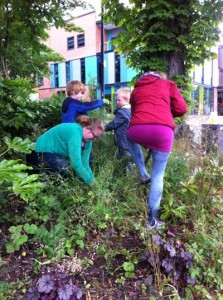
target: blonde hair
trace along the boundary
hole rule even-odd
[[[74,81],[70,81],[67,85],[66,90],[68,96],[70,96],[74,94],[79,94],[81,92],[83,94],[85,93],[86,89],[85,85],[79,81],[77,80],[72,80]]]
[[[158,70],[154,72],[157,73],[161,78],[162,79],[167,79],[167,76],[164,72],[160,71],[159,72]]]
[[[87,127],[87,128],[92,130],[96,129],[100,129],[103,133],[105,131],[105,127],[103,122],[100,118],[87,116],[85,115],[81,115],[76,118],[76,122],[80,124],[83,127]]]
[[[123,98],[124,99],[129,102],[130,97],[130,93],[131,93],[129,88],[125,87],[123,87],[119,89],[115,92],[115,96],[119,96]]]

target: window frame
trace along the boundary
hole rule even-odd
[[[67,51],[74,50],[75,49],[75,45],[74,36],[70,36],[72,37],[67,37]]]
[[[77,48],[85,47],[85,34],[78,34],[77,37]]]
[[[71,61],[66,61],[65,65],[66,67],[66,83],[68,83],[71,79]]]
[[[81,78],[81,82],[85,84],[86,82],[86,63],[85,58],[81,58],[80,61],[80,66]]]

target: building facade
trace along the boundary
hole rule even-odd
[[[45,44],[64,57],[64,62],[52,62],[50,65],[50,77],[40,79],[40,84],[36,90],[39,94],[39,99],[43,99],[51,97],[54,93],[65,93],[66,85],[70,80],[79,80],[87,85],[94,85],[97,89],[97,95],[100,99],[101,89],[100,85],[101,79],[101,74],[100,70],[101,64],[101,51],[102,47],[101,40],[101,21],[97,20],[95,11],[81,15],[74,20],[69,20],[66,22],[73,22],[84,30],[81,32],[67,32],[63,29],[58,29],[53,26],[49,27],[49,39]],[[209,61],[205,61],[202,66],[196,66],[191,74],[193,80],[194,90],[192,94],[193,101],[190,110],[190,114],[196,116],[210,116],[211,112],[220,115],[220,98],[223,98],[223,45],[216,47],[217,58]],[[135,70],[127,67],[125,58],[117,53],[111,43],[111,42],[119,33],[121,29],[109,24],[103,24],[104,30],[103,40],[104,58],[103,66],[104,72],[104,79],[105,97],[109,97],[117,89],[122,86],[126,86],[136,74]]]
[[[40,81],[40,85],[37,89],[40,99],[49,98],[54,94],[64,92],[67,83],[71,80],[79,80],[87,85],[95,85],[100,95],[100,90],[101,74],[100,70],[101,62],[101,21],[97,21],[95,12],[94,11],[76,18],[75,20],[75,24],[83,29],[83,33],[73,32],[67,32],[60,28],[50,27],[49,30],[49,38],[46,44],[55,51],[62,55],[64,58],[64,62],[52,62],[50,65],[50,78],[42,78]],[[111,89],[115,87],[125,86],[136,74],[134,70],[126,67],[125,58],[115,52],[111,44],[112,39],[119,35],[120,29],[110,24],[104,24],[104,74],[105,96],[111,94]]]

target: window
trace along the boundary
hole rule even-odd
[[[71,76],[70,72],[71,68],[71,63],[72,62],[68,61],[66,63],[66,83],[67,83],[71,80]]]
[[[86,79],[85,72],[85,60],[83,57],[80,61],[81,73],[81,82],[85,84]]]
[[[73,50],[74,48],[74,37],[68,37],[67,40],[67,50]]]
[[[116,53],[115,54],[115,82],[120,82],[120,55]]]
[[[78,48],[86,46],[85,45],[85,35],[84,34],[81,34],[77,35],[77,44]]]
[[[99,55],[101,54],[97,55],[97,76],[98,74],[97,78],[97,82],[100,83],[101,83],[101,76],[102,78],[101,73],[101,55]]]
[[[59,87],[59,75],[58,68],[58,64],[54,64],[54,77],[55,87]]]
[[[43,85],[43,77],[38,77],[37,84],[39,85]]]

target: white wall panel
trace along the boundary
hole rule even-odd
[[[76,60],[71,61],[72,66],[71,70],[72,70],[71,76],[71,80],[77,80],[81,81],[81,72],[80,63],[80,59]]]
[[[106,67],[108,68],[108,84],[111,84],[115,82],[115,61],[114,52],[110,52],[109,54],[108,52],[108,63]]]
[[[59,87],[62,87],[66,86],[66,64],[64,63],[59,63],[58,65],[59,81]]]

